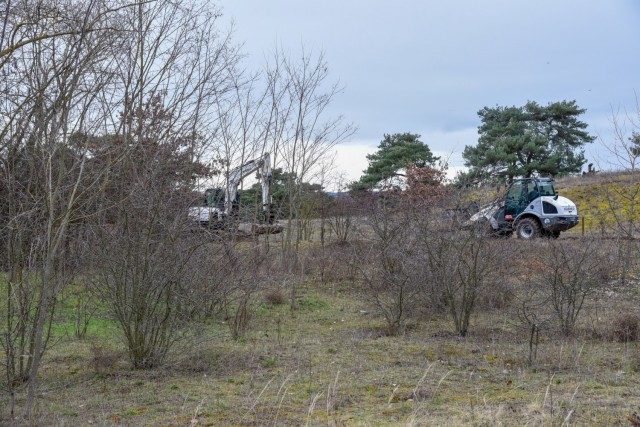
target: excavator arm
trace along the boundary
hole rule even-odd
[[[263,212],[269,204],[269,195],[272,171],[269,153],[265,153],[262,157],[251,160],[231,170],[227,182],[227,188],[225,194],[225,199],[224,212],[227,216],[231,215],[233,207],[233,202],[235,201],[240,183],[245,177],[256,171],[260,171],[262,194]]]

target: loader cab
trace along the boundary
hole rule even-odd
[[[517,179],[512,183],[507,192],[505,204],[505,220],[513,220],[525,210],[528,205],[540,196],[557,196],[551,179],[547,178],[539,179],[528,178],[524,179]]]
[[[505,204],[505,219],[510,220],[516,218],[518,214],[519,214],[525,210],[528,202],[528,183],[524,180],[517,180],[512,183],[507,192]]]

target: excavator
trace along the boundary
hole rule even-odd
[[[272,176],[270,153],[265,153],[260,157],[246,162],[230,171],[225,188],[217,188],[207,189],[204,194],[203,205],[190,207],[188,215],[191,221],[203,228],[218,230],[227,230],[238,227],[240,231],[250,234],[272,234],[281,232],[283,228],[275,223],[275,217],[269,195]],[[243,179],[254,172],[259,172],[262,194],[262,207],[258,223],[246,224],[240,224],[238,220],[239,202],[238,187]]]
[[[518,238],[525,240],[531,240],[539,237],[558,238],[561,232],[576,226],[579,222],[578,212],[575,203],[569,199],[558,194],[555,189],[553,179],[540,177],[515,179],[508,188],[506,194],[488,205],[484,206],[467,221],[465,227],[473,230],[476,235],[487,235],[509,237],[515,232]]]

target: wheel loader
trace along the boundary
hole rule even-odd
[[[472,229],[477,235],[487,235],[509,237],[515,232],[518,238],[529,240],[541,237],[558,238],[561,232],[576,226],[579,222],[577,207],[570,199],[561,196],[555,191],[553,179],[549,178],[524,178],[514,180],[507,190],[506,195],[483,207],[468,220],[464,227]]]

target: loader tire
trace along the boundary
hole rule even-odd
[[[539,222],[532,218],[522,218],[518,223],[516,227],[516,233],[518,238],[525,240],[533,240],[541,235],[541,228]]]

